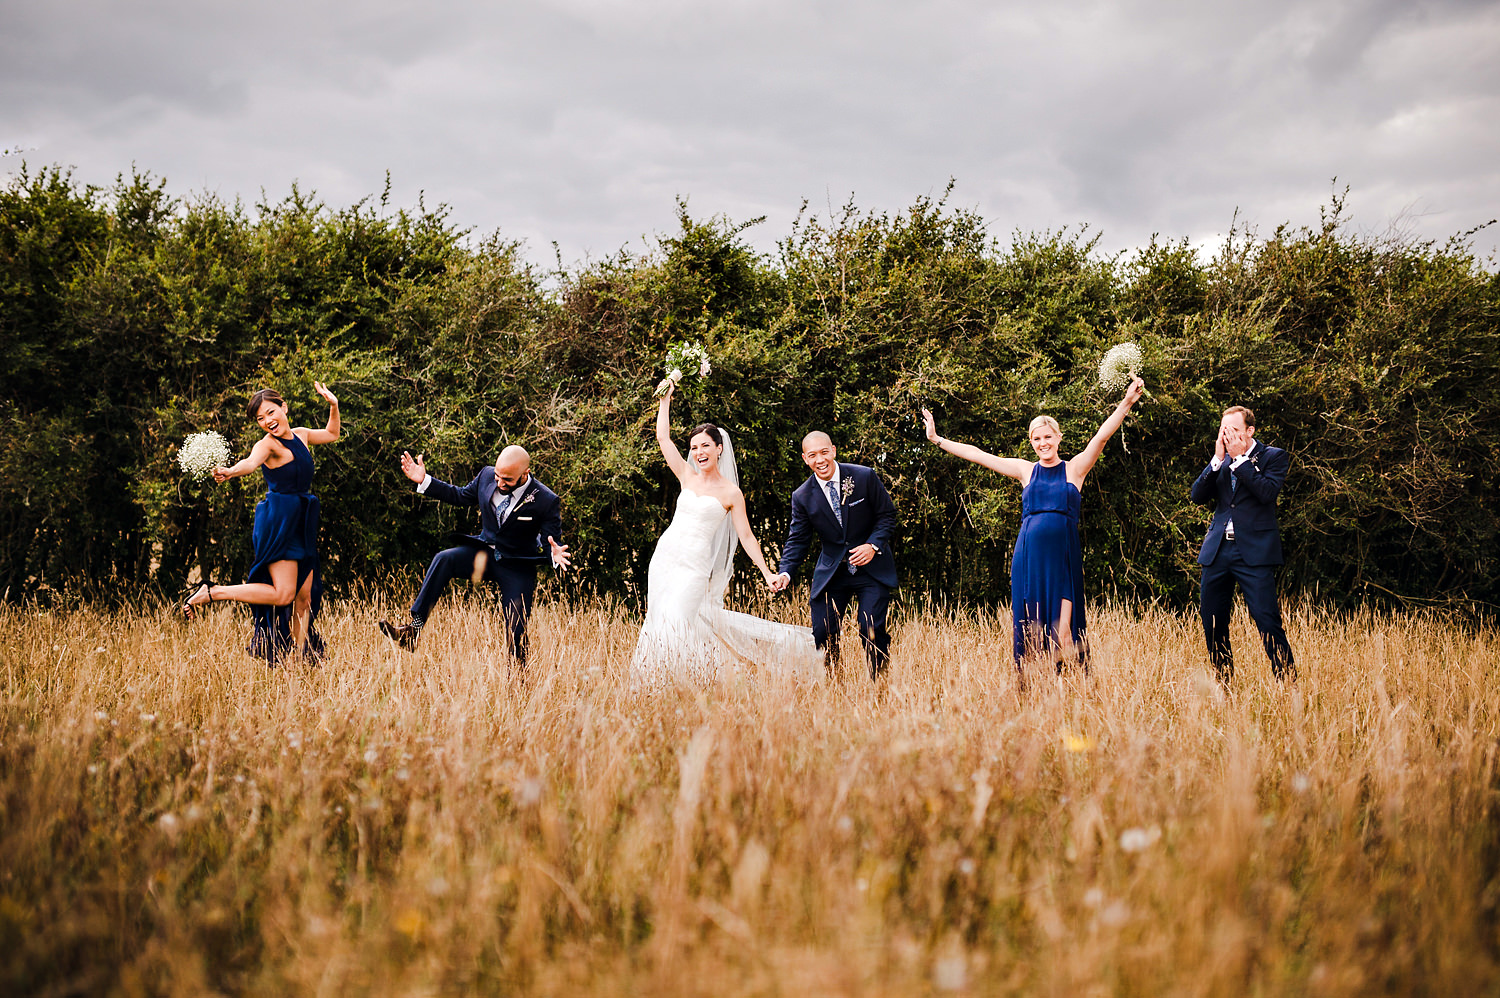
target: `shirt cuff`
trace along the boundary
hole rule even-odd
[[[1231,469],[1237,468],[1247,460],[1249,456],[1248,453],[1240,455],[1240,456],[1232,461],[1231,465]]]
[[[416,491],[420,494],[425,494],[425,492],[429,487],[433,480],[432,476],[429,474],[425,474],[422,482],[417,485]]]
[[[1216,472],[1219,470],[1223,463],[1221,459],[1216,456],[1210,460],[1210,469]]]

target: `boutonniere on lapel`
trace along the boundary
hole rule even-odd
[[[524,497],[516,507],[518,509],[526,505],[535,501],[536,497],[536,492],[533,490]]]
[[[841,505],[847,504],[854,491],[855,484],[852,478],[846,477],[841,480],[840,492],[841,490]]]

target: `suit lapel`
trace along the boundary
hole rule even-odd
[[[491,475],[486,481],[482,483],[479,492],[479,498],[481,506],[482,522],[487,518],[494,523],[497,534],[500,526],[499,520],[495,517],[493,501],[496,485],[495,479]]]

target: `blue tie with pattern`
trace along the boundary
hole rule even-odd
[[[496,513],[497,523],[503,525],[507,513],[513,498],[513,494],[502,494],[495,508]]]
[[[838,494],[833,480],[829,480],[826,484],[827,493],[837,520],[842,527],[843,521]]]

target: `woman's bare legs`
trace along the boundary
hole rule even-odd
[[[1060,670],[1062,663],[1076,660],[1078,652],[1072,635],[1071,618],[1073,607],[1072,601],[1065,599],[1060,601],[1060,611],[1057,623],[1057,641],[1058,655],[1057,664]]]
[[[313,582],[313,573],[309,572],[302,586],[297,593],[293,605],[292,628],[293,647],[297,649],[305,649],[310,622],[311,602],[311,593]]]
[[[201,588],[189,598],[186,604],[197,607],[212,601],[228,600],[260,605],[284,606],[290,604],[298,596],[296,581],[298,563],[294,560],[284,560],[271,563],[268,567],[272,580],[272,584],[252,583],[228,585],[215,585],[207,589]],[[311,574],[307,580],[310,587]]]

